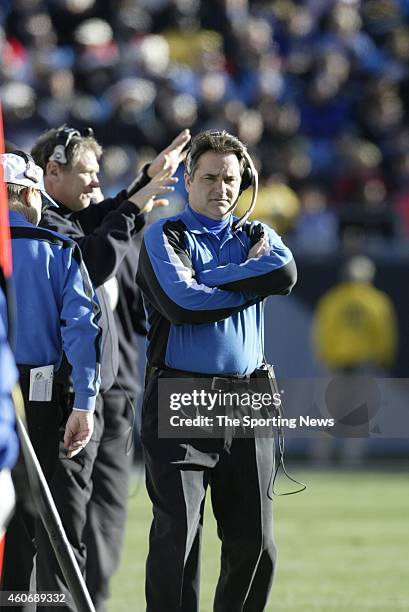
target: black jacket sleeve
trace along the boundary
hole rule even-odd
[[[288,295],[295,284],[297,280],[297,268],[293,259],[282,267],[258,276],[250,277],[236,281],[223,283],[217,285],[224,290],[237,291],[248,293],[252,293],[260,297],[267,297],[271,295]]]
[[[134,234],[142,229],[145,223],[143,215],[139,215],[137,207],[126,199],[121,201],[124,191],[115,198],[105,200],[99,204],[92,204],[84,210],[70,213],[64,208],[46,211],[40,225],[68,236],[80,246],[86,266],[95,287],[99,287],[110,278],[115,275],[120,264],[127,251]]]
[[[265,225],[258,222],[248,222],[244,229],[249,239],[249,251],[259,241],[262,236],[267,236],[269,244],[269,250],[261,257],[248,259],[241,263],[230,263],[207,270],[203,270],[198,273],[198,280],[208,286],[235,292],[240,292],[264,298],[273,295],[288,295],[297,281],[297,268],[291,252],[274,230]]]

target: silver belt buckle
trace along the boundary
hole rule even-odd
[[[211,389],[214,390],[222,390],[220,391],[228,390],[230,386],[230,381],[228,378],[224,377],[213,377],[211,385]],[[218,384],[221,386],[216,386]]]

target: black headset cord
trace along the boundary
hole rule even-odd
[[[274,456],[278,447],[278,460],[277,464],[273,466],[267,490],[267,495],[270,500],[273,500],[273,494],[277,497],[297,494],[302,492],[308,488],[306,484],[297,480],[290,475],[286,469],[284,457],[285,449],[285,439],[284,430],[282,424],[282,419],[284,415],[281,399],[281,404],[276,407],[275,416],[278,417],[277,436],[277,443],[274,444]],[[277,492],[275,485],[277,477],[279,472],[280,466],[287,479],[301,487],[293,491],[282,492]],[[281,398],[281,394],[279,392],[275,375],[271,372],[272,368],[269,366],[265,356],[264,345],[264,336],[262,339],[262,349],[263,361],[268,373],[268,377],[270,381],[271,389],[274,393],[278,393]],[[264,322],[265,301],[262,301],[262,319]],[[275,443],[275,437],[273,428],[273,437]]]

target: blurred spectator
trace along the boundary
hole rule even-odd
[[[390,371],[396,358],[398,342],[396,315],[394,305],[386,294],[373,286],[376,269],[372,261],[364,256],[354,256],[346,264],[342,272],[342,280],[321,298],[317,306],[313,328],[313,339],[317,356],[329,371],[371,373]]]
[[[395,213],[386,198],[386,186],[380,178],[369,178],[357,186],[352,200],[339,211],[339,236],[345,245],[352,233],[360,241],[361,247],[376,245],[392,240],[398,236],[398,228]]]
[[[334,444],[335,438],[328,437],[318,440],[311,449],[311,458],[316,462],[329,461],[333,447],[340,446],[341,462],[355,466],[363,461],[369,431],[371,415],[368,406],[370,402],[367,387],[372,386],[371,377],[377,376],[383,377],[390,373],[396,359],[398,346],[398,331],[395,307],[387,294],[377,289],[373,285],[376,270],[373,262],[365,256],[359,255],[348,260],[342,272],[342,281],[323,295],[317,305],[313,321],[313,343],[317,357],[327,371],[338,378],[332,379],[332,388],[337,390],[330,400],[327,389],[327,408],[335,419],[335,426],[331,434],[339,438],[338,444]],[[363,389],[362,401],[357,401],[359,388]]]
[[[329,209],[328,202],[325,189],[321,185],[311,182],[306,182],[299,190],[301,210],[293,237],[296,243],[303,251],[310,252],[328,252],[336,249],[338,245],[338,239],[337,235],[338,229],[337,219],[333,211]]]
[[[321,186],[329,214],[334,205],[341,216],[345,207],[360,215],[368,212],[358,197],[358,183],[365,183],[364,191],[379,195],[384,191],[382,216],[388,217],[392,207],[406,219],[407,197],[397,167],[409,152],[409,142],[403,146],[400,138],[408,122],[409,94],[409,4],[402,0],[374,0],[364,3],[339,0],[300,3],[293,0],[262,2],[255,0],[109,0],[100,3],[95,0],[17,0],[3,3],[0,12],[0,88],[7,137],[24,149],[45,129],[66,122],[80,128],[92,124],[103,146],[127,146],[131,158],[137,146],[158,151],[185,126],[194,132],[207,128],[231,130],[246,141],[257,159],[264,182],[278,173],[297,196],[307,180]],[[102,177],[106,191],[114,191],[109,174]]]
[[[394,208],[399,216],[405,233],[409,236],[409,148],[408,150],[398,155],[395,161],[394,177],[396,182],[396,190],[394,198]]]
[[[382,166],[383,157],[379,148],[368,140],[363,140],[352,134],[342,134],[336,143],[337,151],[337,168],[334,173],[334,178],[332,186],[332,193],[335,204],[344,205],[352,201],[356,200],[358,191],[363,183],[373,180],[381,182],[385,184],[385,178]]]
[[[300,211],[300,205],[299,200],[295,192],[287,185],[283,183],[279,176],[271,176],[259,186],[259,192],[257,200],[251,219],[256,219],[265,223],[274,228],[280,235],[284,235],[294,228],[298,216]],[[235,215],[239,216],[243,215],[250,205],[252,194],[250,189],[243,193],[235,210]]]

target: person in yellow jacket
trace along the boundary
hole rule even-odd
[[[343,281],[327,292],[318,303],[313,323],[313,340],[318,360],[329,369],[335,371],[375,373],[380,370],[388,370],[393,366],[397,352],[397,325],[394,305],[386,294],[373,286],[376,265],[366,256],[354,256],[346,263]]]
[[[360,255],[350,258],[344,268],[342,281],[323,295],[318,303],[313,321],[313,343],[318,360],[331,372],[342,377],[332,381],[338,388],[336,401],[332,400],[331,406],[326,406],[337,419],[338,430],[332,434],[340,438],[336,444],[331,436],[320,439],[311,449],[311,458],[316,464],[329,460],[334,449],[339,448],[341,461],[354,467],[362,462],[365,454],[366,444],[364,431],[368,431],[369,421],[365,423],[364,412],[371,404],[369,389],[374,386],[373,376],[385,376],[391,369],[395,361],[398,345],[397,319],[394,306],[388,295],[373,286],[375,274],[375,265],[368,257]],[[358,381],[348,383],[344,377],[350,374],[362,376]],[[369,394],[366,400],[361,402],[367,391]],[[371,418],[367,412],[367,418]]]

